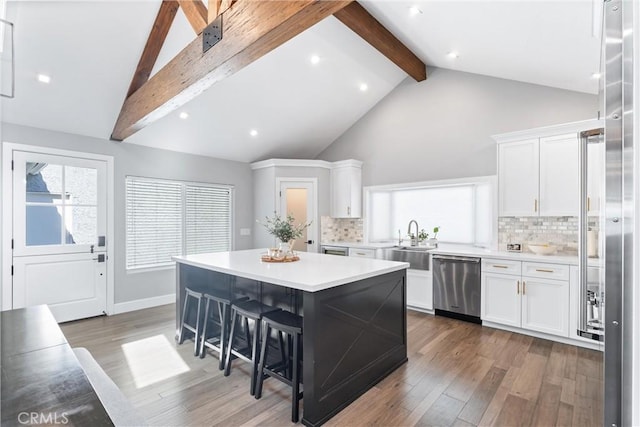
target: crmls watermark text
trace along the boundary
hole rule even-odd
[[[68,424],[69,420],[66,413],[52,413],[30,412],[20,412],[18,415],[18,422],[23,425],[55,424]]]

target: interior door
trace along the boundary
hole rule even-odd
[[[315,202],[315,183],[310,181],[280,181],[280,187],[279,191],[280,199],[279,211],[281,216],[288,215],[293,216],[295,224],[310,223],[312,224],[305,229],[302,236],[295,241],[294,250],[299,251],[317,252],[317,226],[315,216],[316,209]]]
[[[13,278],[12,307],[17,308],[48,303],[57,321],[61,322],[103,314],[106,310],[107,275],[106,236],[107,200],[106,161],[23,151],[13,151]]]

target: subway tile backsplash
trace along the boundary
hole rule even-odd
[[[332,218],[328,216],[321,216],[321,240],[323,243],[338,242],[344,242],[363,243],[363,219],[339,218]]]
[[[500,217],[498,220],[498,240],[499,250],[505,250],[507,243],[521,243],[524,252],[528,252],[527,243],[545,243],[557,245],[559,254],[577,255],[578,242],[578,217]],[[596,230],[598,229],[598,224],[595,218],[589,218],[589,228]]]

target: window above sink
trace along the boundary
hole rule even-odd
[[[485,246],[489,246],[496,241],[496,229],[497,221],[495,205],[496,195],[496,176],[487,176],[458,179],[368,187],[364,187],[365,207],[365,240],[371,242],[398,241],[398,230],[402,239],[406,239],[407,223],[413,219],[417,220],[420,229],[424,229],[432,238],[432,230],[437,225],[441,230],[437,237],[440,242]],[[430,249],[429,247],[413,246],[398,244],[404,249],[417,251]]]

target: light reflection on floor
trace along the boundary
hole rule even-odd
[[[189,371],[190,369],[177,352],[175,348],[164,335],[156,335],[151,337],[127,343],[121,346],[137,388],[139,389]]]

